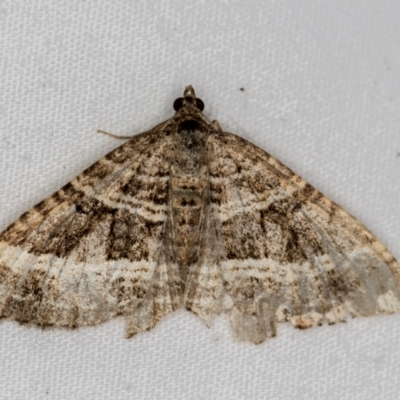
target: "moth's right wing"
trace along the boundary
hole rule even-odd
[[[315,189],[277,160],[254,145],[232,134],[221,133],[210,136],[210,224],[206,234],[210,237],[207,252],[209,261],[204,262],[198,272],[196,298],[190,308],[207,322],[213,313],[230,312],[232,326],[236,339],[258,343],[276,334],[276,322],[291,321],[294,326],[302,329],[322,324],[324,320],[331,324],[340,321],[345,321],[348,316],[366,316],[400,311],[400,266],[382,243],[358,221]]]

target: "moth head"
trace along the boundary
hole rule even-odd
[[[177,98],[174,102],[173,106],[174,110],[178,112],[179,110],[185,106],[193,106],[197,108],[198,110],[203,111],[204,109],[204,104],[202,100],[198,98],[196,98],[194,88],[190,85],[185,88],[183,95],[183,97]]]

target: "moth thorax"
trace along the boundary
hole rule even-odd
[[[202,166],[206,163],[207,151],[207,137],[208,135],[198,122],[192,120],[188,120],[181,123],[176,131],[175,140],[176,151],[174,155],[173,165],[185,173],[194,174],[198,173]]]

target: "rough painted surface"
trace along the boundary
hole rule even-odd
[[[98,324],[118,315],[126,316],[128,337],[151,328],[165,315],[183,306],[210,324],[214,314],[229,313],[235,339],[259,343],[276,334],[276,322],[289,321],[301,330],[327,322],[331,324],[353,317],[397,312],[400,308],[400,266],[386,248],[359,222],[270,155],[240,137],[223,132],[216,121],[211,122],[201,113],[204,106],[190,85],[174,104],[177,113],[173,117],[149,131],[136,136],[87,169],[70,183],[23,215],[0,235],[0,317],[45,326],[75,327]]]

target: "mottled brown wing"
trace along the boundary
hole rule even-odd
[[[210,194],[212,213],[219,222],[219,253],[218,257],[225,297],[231,300],[231,320],[236,339],[258,343],[276,334],[276,322],[291,321],[298,329],[322,324],[324,320],[330,323],[345,321],[347,316],[368,316],[383,313],[392,313],[400,310],[400,267],[392,255],[362,224],[307,183],[280,162],[249,142],[232,134],[222,133],[211,137]]]
[[[168,265],[168,244],[164,234],[169,222],[167,209],[169,180],[167,155],[169,146],[168,122],[135,137],[94,164],[70,183],[23,215],[0,235],[0,317],[13,319],[23,323],[32,323],[44,326],[76,327],[101,323],[117,315],[125,315],[128,321],[127,336],[152,327],[164,315],[174,310],[179,304],[179,277],[174,265]]]
[[[200,231],[199,256],[196,263],[190,267],[185,285],[184,302],[185,308],[199,316],[210,327],[214,316],[226,310],[224,302],[226,295],[221,267],[221,261],[224,257],[223,250],[223,243],[220,236],[221,229],[220,222],[211,202],[210,193],[209,191],[204,206]]]

